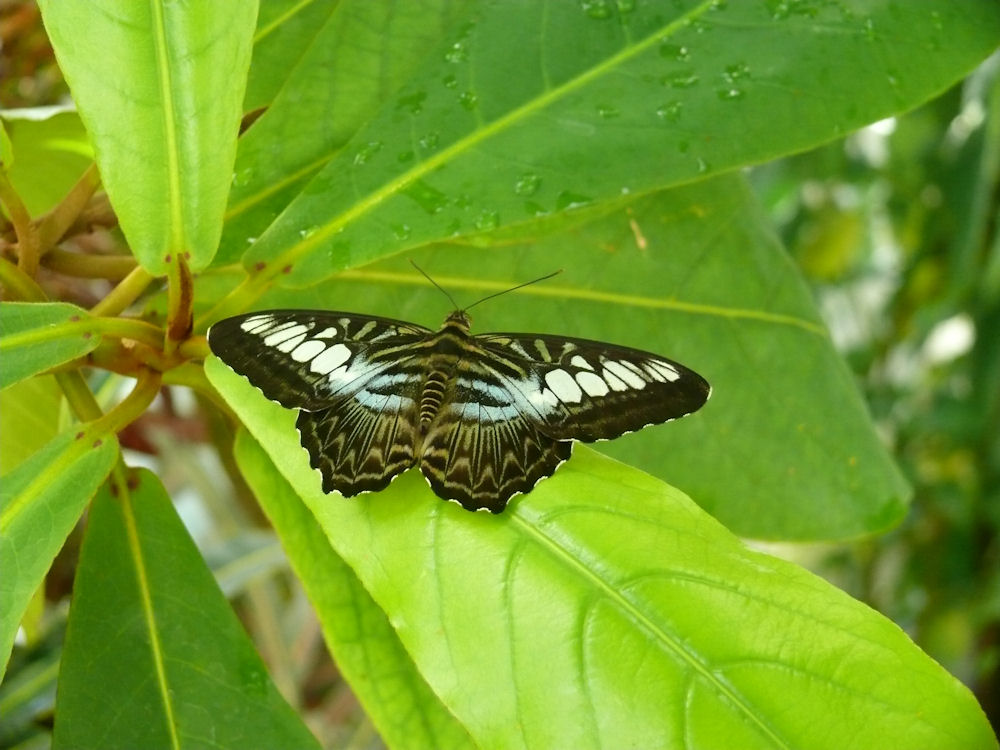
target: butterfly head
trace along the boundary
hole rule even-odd
[[[464,334],[468,334],[471,324],[471,317],[463,310],[455,310],[448,315],[444,323],[445,328],[451,327],[458,329]]]

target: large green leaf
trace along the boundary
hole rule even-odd
[[[896,2],[861,0],[821,0],[806,4],[686,0],[670,4],[625,2],[539,3],[532,0],[488,2],[418,69],[395,97],[319,173],[249,250],[244,263],[252,272],[300,286],[377,257],[434,240],[538,220],[539,216],[654,190],[813,146],[926,100],[956,80],[996,47],[1000,32],[1000,9],[992,0]]]
[[[67,303],[34,303],[4,302],[0,305],[0,389],[31,376],[84,355],[96,348],[100,342],[93,319],[85,310]]]
[[[354,572],[334,551],[315,518],[274,466],[267,454],[245,430],[237,435],[235,454],[240,467],[282,542],[295,572],[302,582],[320,618],[326,642],[336,663],[388,745],[395,750],[434,748],[473,748],[467,733],[430,690],[401,644],[386,616],[364,588]]]
[[[315,739],[274,687],[257,653],[184,528],[159,480],[147,470],[130,471],[127,486],[114,493],[106,486],[93,501],[78,567],[59,680],[53,747],[83,749],[178,747],[247,748],[319,748]]]
[[[257,3],[125,3],[103,0],[81,4],[41,0],[44,22],[61,68],[92,139],[105,186],[122,227],[140,263],[152,274],[164,274],[171,259],[188,252],[195,271],[209,264],[217,246],[230,184]]]
[[[58,436],[40,451],[0,479],[0,619],[0,676],[7,662],[18,626],[32,595],[40,585],[53,560],[94,493],[107,476],[118,453],[118,445],[113,436],[95,435],[85,429],[75,428]]]
[[[443,248],[413,256],[463,304],[558,268],[566,269],[560,277],[474,308],[474,332],[509,330],[578,336],[656,351],[692,367],[712,382],[714,394],[702,411],[686,419],[599,445],[600,449],[648,471],[689,492],[705,508],[739,534],[768,539],[835,539],[881,531],[902,519],[910,492],[873,428],[849,371],[833,348],[806,287],[777,243],[741,177],[726,176],[648,197],[591,223],[523,245],[487,250]],[[364,268],[310,289],[274,291],[259,301],[262,307],[332,307],[407,319],[435,328],[448,310],[448,301],[401,257]]]
[[[374,3],[369,0],[345,0],[332,7],[319,3],[296,7],[296,13],[283,18],[270,34],[283,40],[281,55],[295,54],[296,66],[292,70],[275,67],[269,75],[283,74],[287,79],[268,109],[239,141],[234,182],[218,262],[237,261],[252,238],[257,237],[312,176],[337,152],[411,74],[416,63],[439,46],[443,36],[471,2],[449,0],[415,3]],[[258,53],[270,60],[271,46],[254,49],[254,70],[258,64]],[[313,21],[313,27],[300,28],[304,15]]]
[[[416,472],[409,472],[381,493],[351,500],[324,495],[294,432],[294,414],[270,402],[213,358],[206,363],[207,373],[323,527],[330,542],[382,608],[425,679],[481,746],[503,748],[679,747],[808,748],[880,747],[888,736],[898,746],[910,748],[996,748],[996,739],[970,692],[922,652],[891,622],[803,569],[749,550],[681,493],[644,474],[584,448],[568,464],[501,515],[473,514],[434,498]]]
[[[58,431],[60,407],[62,402],[62,392],[52,375],[32,378],[0,391],[0,475],[5,474],[39,450],[47,443],[56,437]]]

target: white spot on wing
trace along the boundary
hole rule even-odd
[[[580,355],[575,355],[570,359],[570,364],[578,368],[590,371],[593,371],[593,366],[585,359]]]
[[[597,375],[591,372],[581,372],[576,375],[576,380],[587,395],[592,396],[603,396],[607,394],[609,390],[608,384]]]
[[[318,333],[314,334],[314,338],[319,339],[330,339],[338,337],[338,329],[335,327],[328,327]]]
[[[617,376],[629,386],[635,389],[641,389],[645,387],[646,381],[630,368],[625,366],[626,362],[608,360],[604,363],[605,373],[610,373]],[[607,381],[607,374],[605,378]]]
[[[645,368],[656,380],[674,382],[680,378],[680,375],[676,369],[668,363],[654,360],[651,360],[644,363]]]
[[[277,346],[281,343],[304,334],[309,330],[307,326],[298,324],[280,330],[270,334],[263,339],[263,344],[270,347]]]
[[[325,349],[325,344],[320,341],[310,339],[302,343],[291,352],[291,358],[298,362],[307,362],[317,355]]]
[[[302,333],[293,338],[278,344],[277,349],[285,353],[289,353],[305,340],[306,336],[306,333]]]
[[[256,333],[270,326],[273,322],[273,317],[269,315],[257,315],[246,319],[241,323],[240,328],[244,331],[250,333]]]
[[[603,372],[603,378],[613,391],[617,391],[619,392],[626,391],[630,388],[626,383],[605,369]]]
[[[568,403],[576,403],[580,401],[582,397],[582,392],[580,387],[570,374],[564,370],[560,369],[556,369],[546,373],[545,378],[546,383],[559,400]]]
[[[528,392],[527,397],[528,402],[541,413],[544,414],[552,410],[552,407],[556,406],[559,402],[555,394],[550,390],[546,388],[540,388]]]
[[[351,357],[351,352],[349,348],[342,344],[335,344],[316,356],[312,361],[309,368],[315,373],[330,375],[332,381],[333,371],[345,363]]]

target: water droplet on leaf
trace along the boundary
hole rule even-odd
[[[530,196],[535,194],[539,188],[541,183],[541,179],[537,174],[527,173],[520,176],[515,183],[514,187],[514,191],[517,195],[524,196]]]

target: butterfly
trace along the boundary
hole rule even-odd
[[[471,510],[503,511],[512,496],[528,492],[570,457],[573,441],[590,442],[615,438],[649,425],[670,421],[700,409],[712,391],[706,379],[678,363],[652,353],[584,339],[538,334],[510,333],[471,334],[468,308],[450,313],[438,331],[400,320],[345,312],[288,309],[254,312],[225,319],[212,326],[207,335],[210,351],[275,402],[299,412],[296,425],[312,466],[320,472],[323,490],[349,496],[382,490],[398,475],[417,464],[435,494]]]

